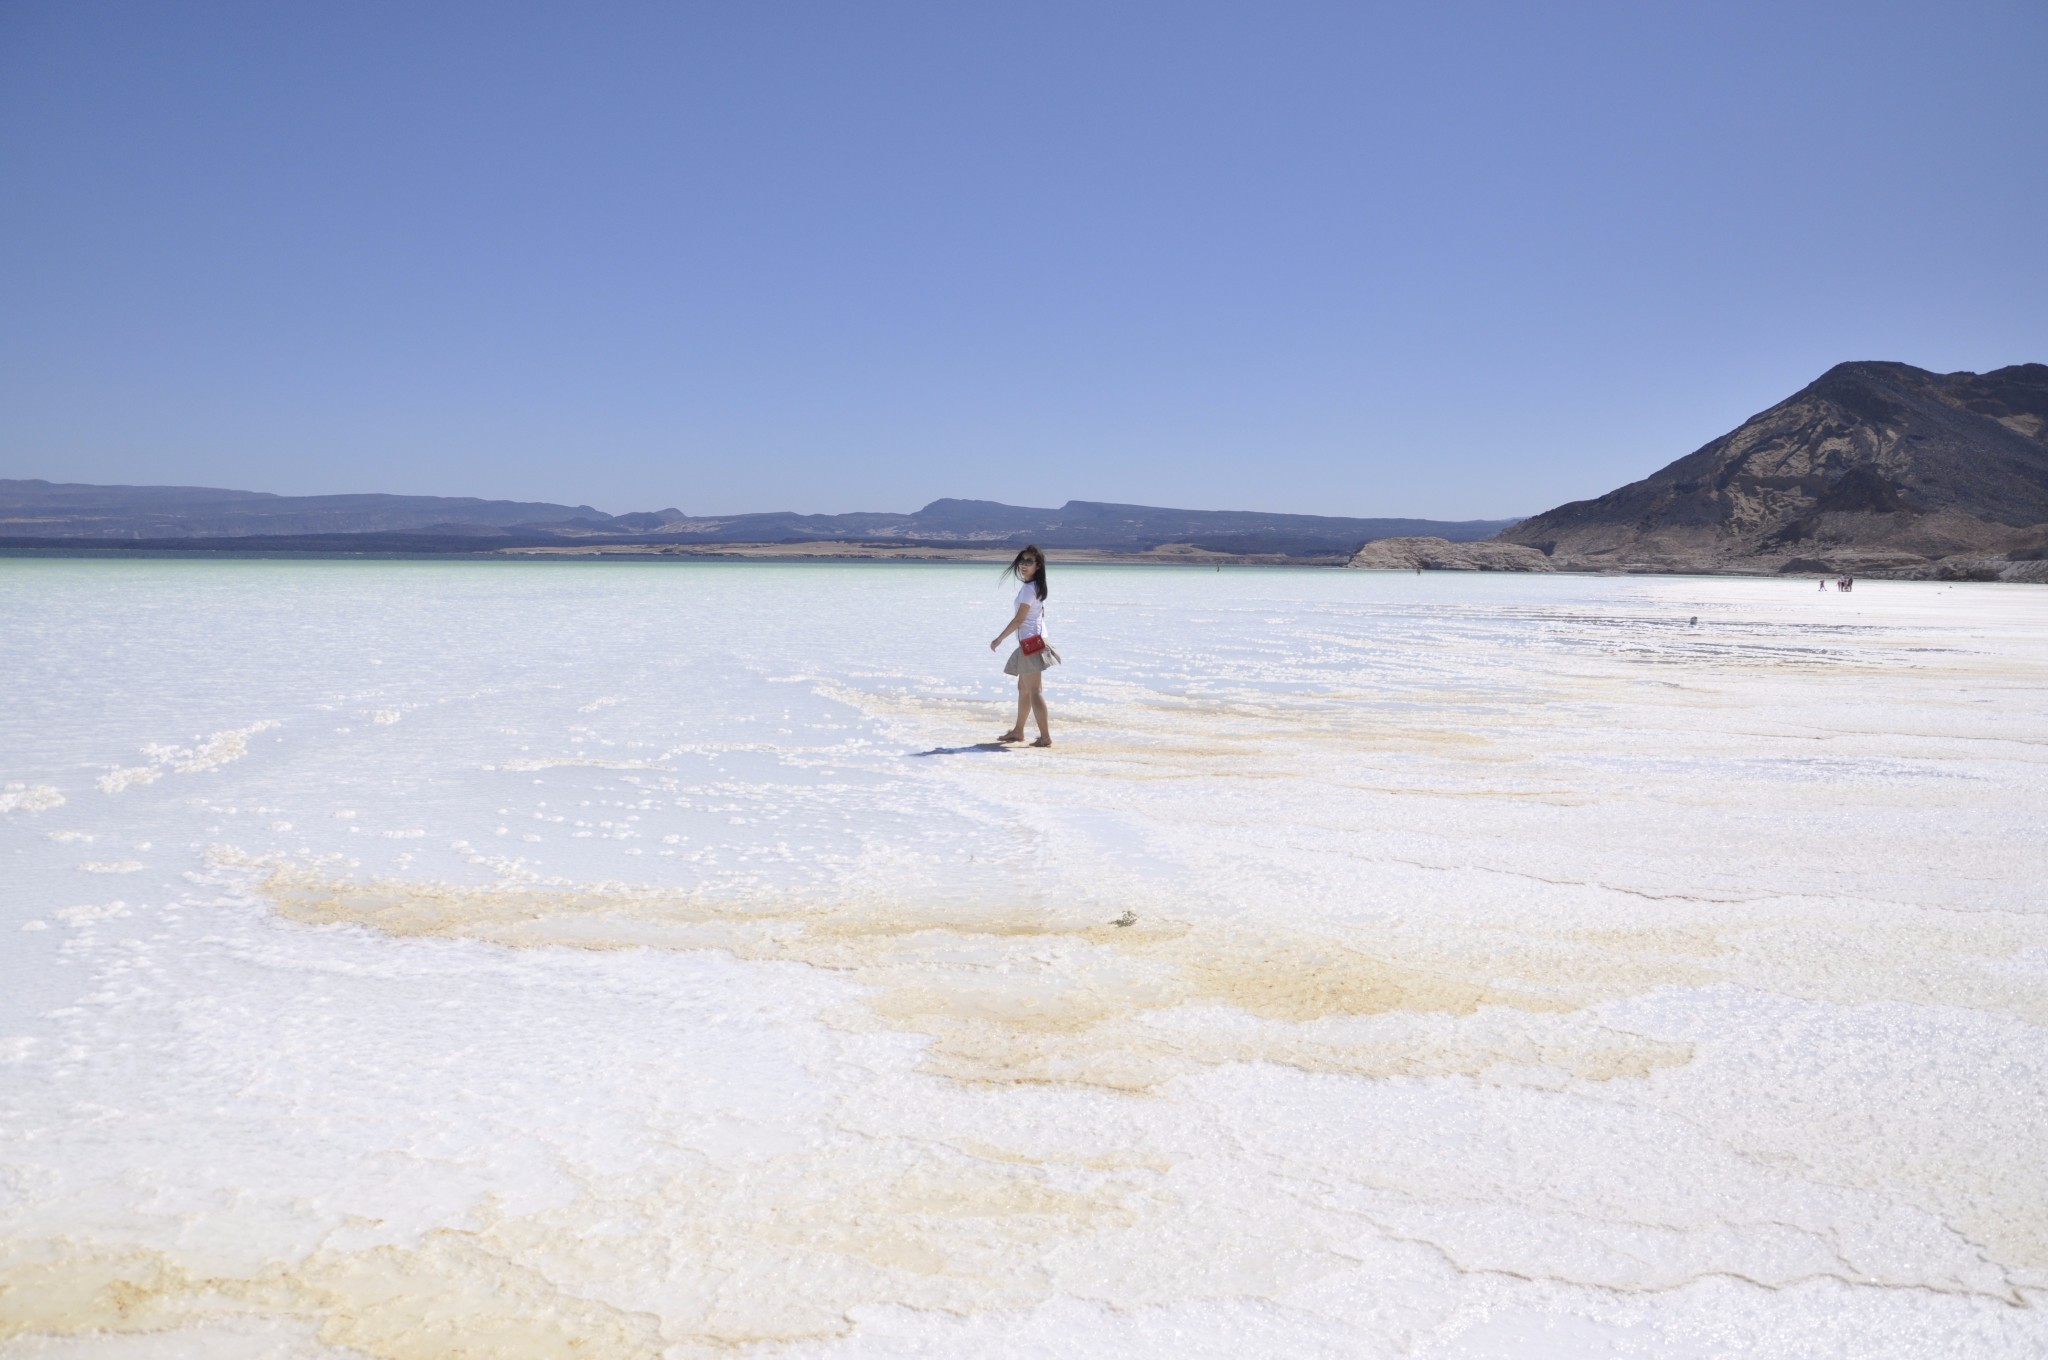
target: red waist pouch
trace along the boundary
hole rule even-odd
[[[1028,636],[1021,638],[1019,644],[1022,653],[1028,656],[1035,655],[1043,650],[1046,645],[1043,634]]]

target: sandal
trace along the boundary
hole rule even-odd
[[[1030,743],[1031,747],[1042,748],[1052,747],[1053,743],[1048,736],[1041,736]]]
[[[996,742],[1006,744],[1022,742],[1024,738],[1022,733],[1013,729],[1004,733],[995,739]]]

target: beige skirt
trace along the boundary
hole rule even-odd
[[[1034,655],[1025,655],[1020,646],[1013,651],[1004,668],[1006,674],[1014,676],[1045,671],[1049,666],[1061,662],[1058,653],[1049,644]]]

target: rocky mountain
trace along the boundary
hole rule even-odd
[[[1500,541],[1539,549],[1561,569],[1852,573],[1877,576],[2048,581],[2048,364],[2023,364],[1984,373],[1937,374],[1898,362],[1853,362],[1835,366],[1806,388],[1656,473],[1593,500],[1569,503],[1504,530]]]
[[[847,541],[941,547],[1022,545],[1142,552],[1167,544],[1189,543],[1212,552],[1309,556],[1348,554],[1364,541],[1399,534],[1428,534],[1460,542],[1487,539],[1512,521],[1452,522],[1193,510],[1075,501],[1053,510],[955,498],[935,501],[916,512],[809,515],[779,512],[696,518],[674,509],[613,516],[586,506],[449,498],[370,495],[294,497],[204,488],[99,486],[0,480],[0,544],[173,546],[316,551],[430,552],[487,550],[504,545],[587,544],[749,544]]]

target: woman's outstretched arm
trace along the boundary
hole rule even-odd
[[[1021,626],[1028,614],[1030,607],[1026,604],[1019,604],[1016,609],[1015,615],[1006,627],[990,642],[990,650],[994,652],[998,648],[1003,640]]]

